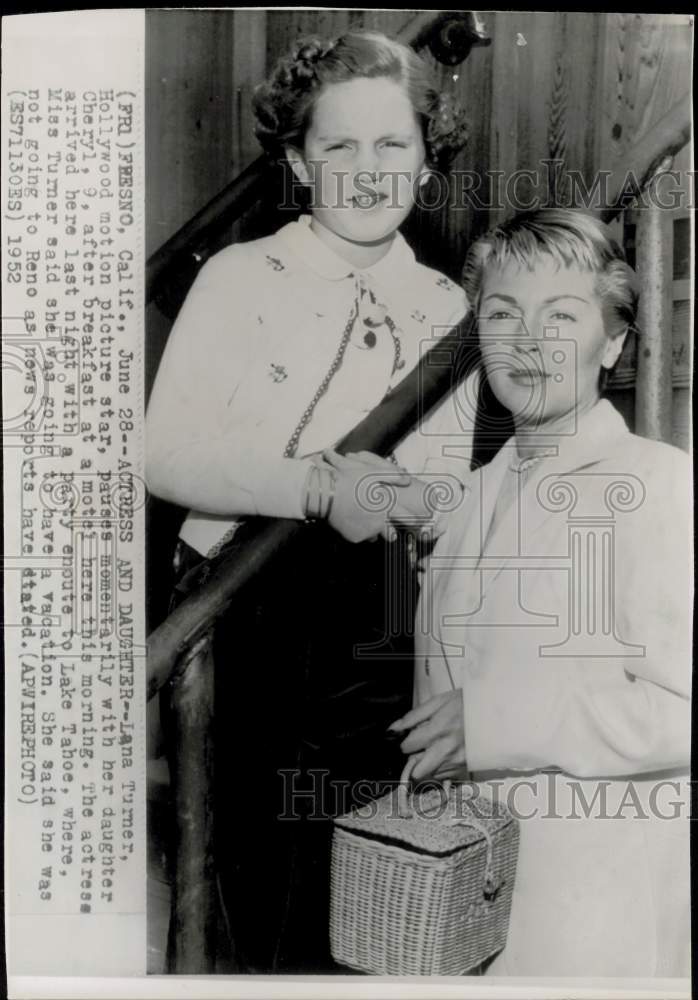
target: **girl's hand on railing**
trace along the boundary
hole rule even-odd
[[[395,536],[395,530],[389,519],[391,512],[399,506],[403,492],[411,486],[412,478],[405,470],[388,460],[368,452],[362,452],[342,456],[330,449],[323,453],[323,459],[334,472],[334,495],[328,517],[329,524],[347,540],[353,542],[361,542],[381,535],[391,542]]]
[[[436,515],[429,503],[429,494],[434,485],[433,480],[410,474],[392,462],[372,453],[363,451],[342,456],[329,449],[323,455],[323,462],[335,473],[335,494],[342,494],[335,511],[336,497],[332,504],[328,520],[347,540],[360,541],[381,535],[389,542],[397,538],[396,525],[411,532],[417,542],[423,539],[436,539],[445,529],[445,514]]]

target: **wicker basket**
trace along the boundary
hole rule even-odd
[[[330,934],[333,957],[338,963],[366,973],[392,975],[461,975],[472,971],[505,946],[514,883],[518,842],[518,824],[502,805],[472,793],[472,785],[454,785],[443,790],[435,789],[413,801],[405,800],[403,786],[367,806],[335,819],[332,850]]]

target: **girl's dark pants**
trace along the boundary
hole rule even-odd
[[[320,523],[304,530],[301,538],[242,593],[215,632],[215,849],[219,886],[230,939],[229,967],[238,972],[343,972],[332,962],[329,946],[329,884],[332,817],[385,791],[398,778],[404,759],[396,742],[386,737],[386,727],[410,707],[412,684],[412,640],[409,634],[414,608],[414,577],[401,545],[388,547],[381,541],[351,545]],[[202,557],[180,541],[178,575],[181,579]]]

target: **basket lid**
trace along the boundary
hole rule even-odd
[[[409,848],[420,853],[442,856],[451,854],[484,840],[490,841],[493,835],[516,821],[503,804],[473,793],[472,785],[454,784],[448,790],[431,787],[429,791],[408,797],[405,809],[405,797],[399,788],[334,820],[336,826],[357,835]]]

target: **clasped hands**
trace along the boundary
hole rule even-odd
[[[348,541],[357,543],[382,536],[391,543],[397,536],[395,525],[402,525],[421,535],[438,536],[443,529],[440,520],[426,504],[424,482],[388,460],[366,451],[341,455],[329,448],[315,459],[334,471],[334,495],[328,519],[330,525]],[[382,484],[394,491],[394,501],[388,511],[381,501],[384,495],[378,488]]]

